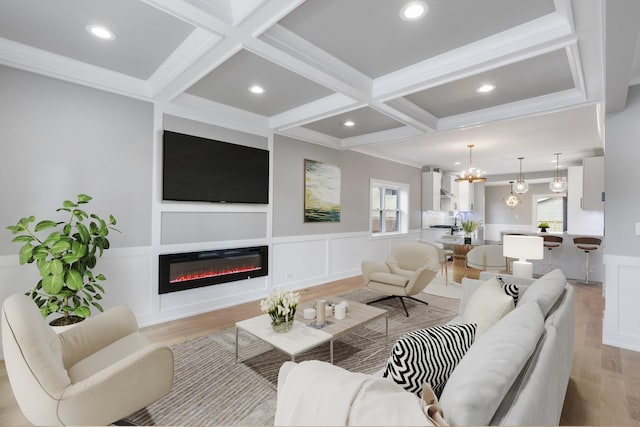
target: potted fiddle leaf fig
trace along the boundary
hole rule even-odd
[[[91,201],[91,197],[85,194],[79,194],[76,202],[66,200],[57,211],[67,213],[67,221],[43,220],[37,222],[34,216],[22,218],[15,225],[6,227],[12,234],[17,235],[12,241],[24,244],[19,251],[19,261],[21,265],[35,263],[41,278],[32,290],[26,293],[35,301],[44,319],[51,314],[61,314],[62,316],[51,321],[51,326],[60,326],[76,323],[91,315],[91,307],[104,311],[99,302],[103,298],[104,288],[99,282],[106,280],[105,275],[93,273],[97,260],[110,245],[108,238],[110,230],[118,231],[113,227],[117,220],[110,214],[107,221],[95,214],[89,214],[81,208]]]

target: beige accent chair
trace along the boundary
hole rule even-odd
[[[503,254],[503,245],[482,245],[480,246],[476,246],[466,254],[466,269],[470,268],[475,270],[486,271],[490,270],[502,272],[508,272],[508,260]],[[465,278],[468,272],[465,268]]]
[[[21,409],[28,420],[35,425],[108,425],[125,417],[155,401],[170,391],[173,378],[173,352],[165,344],[153,343],[140,332],[134,314],[127,307],[116,307],[92,317],[57,335],[44,320],[34,302],[26,295],[16,294],[6,299],[2,307],[2,341],[6,367],[12,390]]]
[[[433,279],[437,275],[439,262],[438,253],[434,247],[421,243],[408,243],[393,247],[385,263],[366,260],[362,261],[362,270],[365,283],[368,289],[387,295],[382,298],[366,303],[370,304],[393,298],[399,298],[404,309],[406,316],[409,317],[408,311],[404,302],[404,297],[428,305],[428,303],[411,296],[421,292]]]

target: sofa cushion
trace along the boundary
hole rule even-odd
[[[459,325],[441,325],[414,331],[404,335],[397,340],[393,347],[383,376],[388,377],[408,391],[413,393],[420,397],[424,383],[428,382],[436,395],[440,395],[450,375],[474,341],[476,329],[476,324],[461,324]]]
[[[360,373],[353,373],[328,363],[313,360],[294,365],[288,364],[282,366],[287,371],[279,376],[277,402],[274,425],[286,426],[317,425],[431,425],[425,411],[426,407],[422,400],[390,380]]]
[[[458,309],[458,313],[461,317],[464,313],[464,309],[475,292],[486,280],[471,279],[463,276],[461,284],[462,292]]]
[[[496,277],[485,282],[474,292],[466,306],[463,315],[463,323],[474,323],[478,324],[477,333],[479,335],[484,333],[508,313],[514,309],[514,305],[513,298],[505,293],[502,289]]]
[[[537,304],[533,303],[525,304],[521,302],[518,308],[509,313],[481,337],[477,338],[475,343],[468,351],[449,378],[440,399],[447,421],[453,425],[488,425],[505,395],[534,351],[544,329],[544,320]]]
[[[544,316],[546,317],[564,290],[566,279],[561,270],[555,269],[535,281],[527,290],[520,299],[520,304],[525,304],[532,301],[538,304]]]
[[[401,275],[390,273],[376,272],[369,275],[370,280],[387,284],[394,285],[400,287],[405,287],[409,281],[409,278]]]

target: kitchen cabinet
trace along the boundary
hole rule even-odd
[[[462,211],[474,211],[475,204],[474,201],[474,184],[467,182],[457,182],[456,201],[457,202],[453,205],[457,205],[455,210]]]
[[[584,210],[604,211],[604,157],[593,157],[583,159],[582,208]]]
[[[568,183],[567,196],[567,233],[577,235],[590,235],[599,236],[603,235],[604,229],[604,212],[595,210],[583,210],[583,166],[576,166],[574,167],[569,167],[567,178]]]
[[[431,171],[422,173],[422,211],[431,210],[439,211],[442,207],[440,202],[441,198],[440,194],[442,174],[440,172]]]

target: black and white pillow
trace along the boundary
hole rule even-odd
[[[477,325],[473,323],[468,324],[440,325],[411,332],[400,337],[393,347],[383,376],[388,377],[408,391],[414,393],[420,398],[424,382],[428,382],[435,394],[439,397],[449,377],[475,339]]]
[[[505,293],[513,298],[514,302],[514,306],[517,306],[519,295],[519,288],[516,284],[512,283],[508,283],[504,281],[504,279],[500,276],[497,277],[497,278],[502,288]]]

